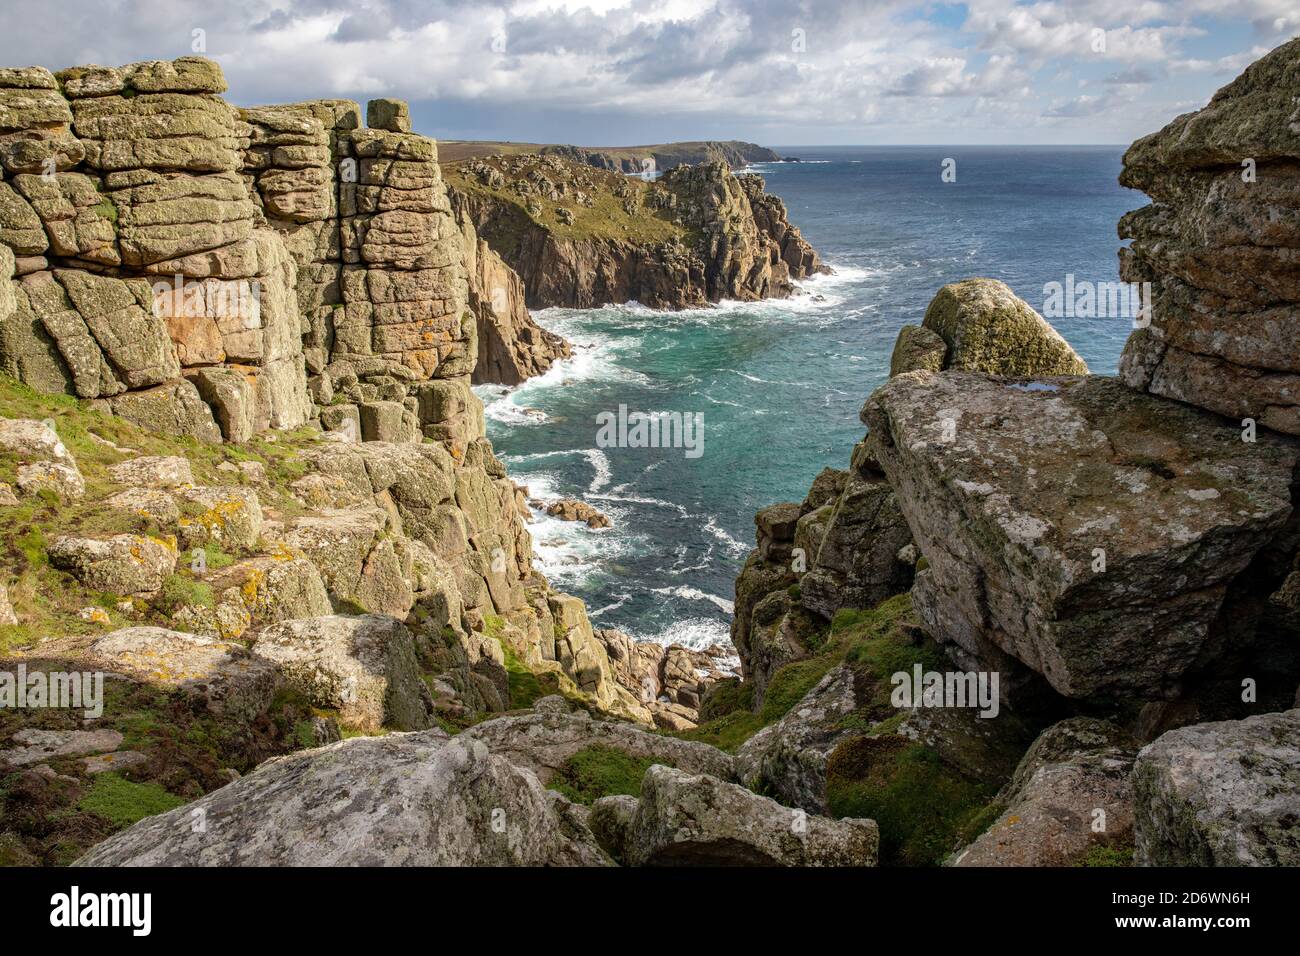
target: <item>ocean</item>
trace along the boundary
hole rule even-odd
[[[534,318],[573,341],[576,356],[517,388],[477,387],[487,407],[489,437],[514,478],[538,498],[579,497],[606,513],[614,525],[598,531],[538,514],[531,528],[539,566],[556,587],[584,598],[595,627],[616,627],[638,638],[699,648],[728,644],[735,578],[753,542],[753,513],[770,503],[803,498],[813,477],[825,466],[847,467],[849,452],[865,431],[857,415],[868,394],[887,379],[890,355],[899,326],[920,322],[929,301],[943,284],[976,275],[1001,279],[1041,313],[1048,283],[1118,281],[1116,220],[1147,198],[1117,184],[1122,147],[777,147],[803,161],[754,166],[835,274],[808,279],[799,297],[664,314],[633,304],[587,310],[543,310]],[[617,414],[621,405],[631,412],[681,413],[703,423],[700,448],[599,447],[600,414]],[[1096,373],[1112,374],[1133,323],[1125,318],[1060,318],[1051,321]],[[955,160],[955,181],[944,182],[945,160]]]

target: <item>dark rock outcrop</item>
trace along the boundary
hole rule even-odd
[[[452,193],[452,209],[462,236],[462,250],[468,286],[468,303],[477,320],[478,356],[472,378],[474,384],[488,383],[514,385],[547,371],[554,362],[572,355],[570,344],[562,337],[544,329],[533,320],[525,304],[526,294],[522,280],[477,233],[465,203],[459,194]]]
[[[742,787],[710,777],[656,765],[647,769],[636,814],[625,823],[625,844],[618,848],[620,857],[633,866],[814,866],[860,867],[875,866],[880,838],[874,821],[850,819],[834,821],[789,809]]]
[[[1075,866],[1089,861],[1089,852],[1110,851],[1123,861],[1133,850],[1133,799],[1129,780],[1135,754],[1134,740],[1110,723],[1090,718],[1073,718],[1049,727],[1027,751],[1011,780],[996,799],[1005,809],[991,827],[952,859],[952,866]]]

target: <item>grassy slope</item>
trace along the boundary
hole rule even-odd
[[[291,513],[302,508],[284,489],[305,471],[295,454],[295,440],[305,438],[309,432],[281,433],[273,443],[260,439],[243,446],[205,444],[189,438],[166,436],[141,429],[119,418],[89,410],[86,403],[69,396],[40,394],[0,373],[0,417],[49,420],[78,463],[88,489],[82,502],[64,504],[51,492],[0,509],[0,532],[4,542],[0,555],[0,570],[9,585],[10,597],[23,624],[0,627],[0,652],[26,647],[47,636],[103,632],[103,625],[80,620],[79,611],[86,606],[100,607],[114,626],[147,623],[166,624],[172,606],[164,602],[154,609],[139,606],[128,621],[117,608],[120,596],[88,593],[68,575],[49,566],[45,548],[59,533],[110,533],[163,534],[149,519],[103,506],[102,499],[125,488],[111,480],[107,469],[120,462],[146,455],[178,455],[189,459],[198,485],[240,485],[249,481],[241,472],[218,471],[220,464],[254,460],[264,465],[269,487],[257,488],[263,507]],[[189,575],[187,562],[178,562],[179,572],[165,590],[164,598],[181,599],[203,594]],[[0,481],[13,483],[18,460],[0,451]],[[208,556],[208,568],[216,569],[241,555],[228,555],[213,547]],[[122,452],[94,439],[94,435],[126,450]]]
[[[904,715],[890,704],[890,675],[919,663],[927,670],[943,670],[947,665],[940,649],[930,640],[917,641],[909,596],[904,593],[870,610],[846,610],[837,614],[815,656],[783,666],[774,673],[761,709],[753,713],[749,689],[740,684],[720,690],[706,704],[713,717],[680,737],[707,742],[733,752],[753,734],[783,717],[834,667],[844,662],[853,670],[861,707],[840,719],[843,729],[854,731],[830,757],[828,775],[828,795],[832,816],[874,818],[880,826],[883,865],[933,865],[983,830],[996,815],[993,788],[970,779],[945,763],[929,748],[895,733]]]
[[[547,230],[559,239],[579,241],[608,240],[650,243],[689,239],[688,231],[673,223],[668,213],[646,208],[645,199],[649,190],[661,187],[619,174],[579,165],[565,163],[572,170],[579,170],[596,184],[590,192],[595,203],[589,207],[579,205],[566,195],[558,203],[537,195],[521,196],[510,188],[509,180],[500,188],[489,187],[468,176],[458,164],[443,165],[443,175],[448,184],[467,194],[488,197],[506,212],[496,218],[496,227],[488,237],[497,251],[509,261],[513,256],[519,239],[525,231],[535,225]],[[631,187],[640,193],[640,202],[631,214],[624,207],[624,201],[613,192],[618,186]],[[562,222],[558,213],[559,208],[567,208],[575,216],[572,225]],[[526,211],[528,201],[535,202],[539,210],[535,216]],[[488,159],[488,164],[502,168],[499,162]]]

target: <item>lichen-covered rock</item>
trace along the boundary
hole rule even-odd
[[[25,495],[34,495],[46,490],[52,491],[65,501],[74,501],[84,496],[85,481],[74,458],[52,428],[45,423],[31,420],[0,419],[0,452],[12,457],[15,461],[16,483],[19,492]]]
[[[164,527],[174,527],[180,517],[180,509],[174,497],[165,491],[140,487],[127,489],[104,500],[104,505],[125,514],[144,518]]]
[[[222,487],[181,487],[175,490],[176,497],[188,507],[177,525],[181,546],[187,550],[201,547],[210,543],[231,551],[252,549],[257,543],[262,532],[263,514],[256,490],[239,486]]]
[[[6,182],[0,182],[0,242],[7,246],[17,256],[41,256],[50,245],[39,216],[27,201],[12,185]]]
[[[54,540],[47,551],[53,566],[71,572],[86,588],[118,595],[148,594],[158,591],[175,568],[177,552],[174,540],[127,534],[121,534],[103,538],[65,535]]]
[[[870,425],[869,448],[888,477],[929,568],[918,577],[913,598],[924,625],[938,638],[977,656],[990,646],[1018,659],[1067,696],[1113,695],[1159,697],[1175,693],[1182,675],[1216,646],[1214,629],[1228,586],[1274,538],[1292,513],[1290,488],[1298,451],[1291,442],[1264,437],[1254,444],[1242,442],[1240,432],[1203,412],[1131,391],[1116,381],[1093,376],[1028,382],[999,381],[972,373],[915,373],[896,377],[872,395],[862,413]]]
[[[936,332],[923,326],[905,325],[900,330],[891,356],[890,377],[914,371],[927,371],[938,372],[944,368],[948,350],[947,342]]]
[[[622,690],[614,679],[607,652],[601,643],[595,636],[581,599],[569,595],[554,593],[548,597],[549,609],[554,621],[555,632],[554,657],[574,680],[580,690],[591,695],[600,707],[612,710],[623,697],[623,706],[635,705],[635,699]]]
[[[779,721],[762,729],[744,743],[736,753],[736,775],[747,786],[778,797],[783,803],[802,808],[810,813],[826,814],[826,760],[841,739],[853,731],[843,725],[843,720],[859,706],[853,671],[844,664],[832,669],[800,702]]]
[[[161,489],[177,489],[195,485],[195,480],[189,460],[180,456],[142,456],[131,458],[109,467],[109,473],[116,482],[138,488]]]
[[[44,422],[28,419],[12,419],[0,418],[0,450],[23,462],[44,462],[65,467],[81,478],[75,459],[52,427]]]
[[[543,789],[535,776],[490,753],[481,745],[447,739],[444,731],[352,738],[319,749],[270,760],[251,773],[185,807],[143,821],[104,842],[78,861],[81,866],[164,865],[207,866],[522,866],[609,865],[589,831],[575,823],[562,798]],[[202,811],[208,824],[202,833],[188,823],[196,809]]]
[[[180,367],[164,323],[155,316],[152,309],[152,292],[144,280],[127,280],[95,275],[81,270],[59,269],[53,272],[54,277],[125,385],[133,389],[154,386],[175,378],[180,374]]]
[[[6,584],[0,581],[0,626],[10,626],[19,624],[19,619],[14,607]]]
[[[1203,109],[1182,115],[1161,130],[1135,142],[1126,153],[1120,183],[1150,194],[1153,203],[1122,217],[1119,236],[1133,241],[1120,255],[1121,276],[1127,283],[1151,283],[1146,324],[1131,335],[1120,362],[1120,376],[1130,385],[1240,419],[1248,417],[1274,430],[1300,435],[1300,351],[1296,344],[1296,305],[1300,298],[1291,256],[1300,228],[1292,209],[1300,150],[1292,131],[1299,42],[1293,40],[1274,49],[1217,92]]]
[[[626,722],[594,719],[586,712],[572,713],[536,713],[491,718],[461,733],[460,738],[482,741],[492,752],[536,773],[546,784],[572,754],[592,746],[605,746],[638,758],[654,759],[692,773],[701,773],[727,780],[734,779],[732,756],[706,744],[682,740],[648,731]]]
[[[77,468],[59,462],[41,461],[18,465],[15,484],[23,495],[35,495],[47,490],[52,491],[61,499],[67,501],[74,501],[83,497],[85,490],[84,480]]]
[[[599,845],[617,862],[622,862],[629,835],[639,807],[639,799],[628,795],[613,795],[597,799],[593,802],[588,819],[588,826]]]
[[[50,254],[115,266],[122,260],[116,246],[117,236],[110,205],[103,199],[96,180],[82,173],[60,172],[52,176],[25,174],[14,177],[14,184],[35,210],[50,238]]]
[[[0,752],[0,764],[7,764],[13,768],[60,757],[102,753],[118,750],[124,739],[121,733],[110,729],[78,730],[64,731],[24,728],[14,733],[9,741],[19,746]]]
[[[211,407],[204,402],[193,385],[184,378],[154,387],[121,393],[109,401],[112,413],[142,427],[166,433],[187,436],[207,443],[218,444],[222,441],[222,432],[214,419]]]
[[[790,809],[739,786],[712,777],[655,765],[647,770],[636,815],[629,825],[623,855],[627,864],[637,866],[711,865],[718,866],[818,866],[860,867],[876,865],[879,837],[874,821],[853,819],[831,820]]]
[[[1049,727],[1030,748],[997,800],[1005,809],[994,823],[951,861],[954,866],[1074,866],[1085,863],[1092,848],[1109,848],[1125,856],[1133,842],[1133,799],[1129,780],[1136,749],[1134,740],[1110,723],[1090,718],[1072,718]]]
[[[383,725],[405,730],[422,729],[430,726],[430,695],[420,676],[412,636],[402,623],[386,616],[373,614],[354,617],[330,616],[281,622],[262,629],[253,646],[254,653],[277,666],[288,683],[303,692],[317,706],[338,709],[342,723],[374,733]]]
[[[938,335],[948,347],[943,369],[1022,376],[1088,374],[1087,366],[1062,337],[1036,312],[999,280],[974,278],[943,286],[927,308],[922,327]]]
[[[894,492],[881,474],[854,470],[846,479],[841,495],[826,509],[802,514],[796,534],[796,547],[801,545],[808,571],[800,578],[800,603],[806,609],[829,620],[841,608],[866,608],[907,589],[911,582],[914,563],[900,558],[900,553],[913,540]]]
[[[366,125],[372,129],[386,130],[397,133],[411,133],[411,124],[408,105],[404,101],[384,98],[377,98],[367,102]]]
[[[284,539],[286,546],[305,555],[319,568],[326,587],[335,601],[348,603],[372,612],[404,617],[414,601],[414,593],[408,571],[393,541],[383,535],[388,522],[383,512],[375,508],[325,509],[296,520]]]
[[[209,711],[249,723],[267,710],[281,682],[276,668],[252,654],[241,645],[159,627],[141,626],[115,631],[96,640],[90,647],[90,656],[107,669],[152,685],[179,690],[202,702]]]
[[[275,554],[241,561],[206,576],[205,580],[216,596],[219,605],[223,606],[228,620],[247,620],[246,627],[256,627],[293,619],[330,616],[332,610],[328,595],[317,566],[307,559],[284,554]],[[236,637],[238,633],[225,633],[224,637]]]
[[[1133,771],[1132,784],[1136,810],[1136,863],[1151,866],[1300,866],[1300,709],[1230,721],[1199,724],[1168,732],[1140,751]]]

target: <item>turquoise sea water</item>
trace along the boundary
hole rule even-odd
[[[781,150],[805,161],[754,167],[836,274],[805,281],[803,297],[676,313],[654,312],[634,304],[590,310],[548,310],[535,314],[539,322],[572,340],[576,357],[512,391],[490,386],[476,389],[487,404],[490,436],[515,479],[540,497],[580,496],[609,515],[614,527],[598,531],[540,516],[531,528],[541,568],[557,587],[583,597],[597,627],[617,627],[639,638],[701,646],[727,641],[735,576],[753,542],[754,511],[778,501],[801,499],[823,466],[845,467],[852,445],[865,434],[857,413],[869,393],[886,379],[890,354],[900,325],[920,322],[931,296],[945,283],[972,276],[998,277],[1041,312],[1049,282],[1117,280],[1117,218],[1146,199],[1116,184],[1122,148],[802,147]],[[631,411],[703,414],[703,454],[689,458],[682,448],[600,448],[597,417],[622,405]],[[1052,320],[1096,373],[1112,373],[1132,324],[1123,318]],[[942,182],[942,163],[956,160],[956,182]]]

